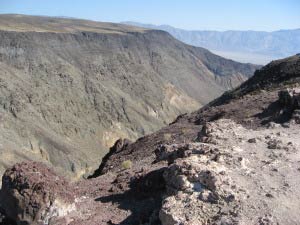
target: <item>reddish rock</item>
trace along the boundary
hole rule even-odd
[[[2,207],[5,211],[6,215],[14,220],[19,224],[49,224],[53,219],[65,216],[71,211],[75,209],[75,205],[74,203],[75,199],[74,192],[67,181],[53,172],[53,171],[43,164],[36,162],[24,162],[15,165],[6,171],[2,179],[2,188],[0,194],[0,200]]]

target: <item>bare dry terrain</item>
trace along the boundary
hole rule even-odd
[[[132,27],[125,25],[74,19],[12,15],[0,15],[0,175],[7,168],[17,162],[28,160],[40,161],[53,166],[58,171],[69,174],[75,180],[97,168],[102,158],[118,138],[126,138],[134,140],[143,135],[151,133],[173,121],[180,114],[193,111],[224,92],[239,84],[253,74],[257,66],[238,63],[217,56],[204,49],[186,45],[178,41],[165,32]]]
[[[191,225],[209,224],[272,225],[298,225],[300,220],[298,210],[300,205],[299,178],[300,144],[299,140],[300,112],[300,56],[294,56],[289,58],[273,62],[257,71],[253,77],[234,90],[226,93],[196,112],[179,116],[173,123],[152,134],[143,137],[132,143],[127,140],[118,140],[105,157],[99,168],[90,179],[73,183],[58,175],[42,163],[30,162],[18,164],[7,170],[3,176],[0,203],[6,217],[5,224],[58,224],[81,225],[85,224],[100,225],[115,224],[130,225],[149,224],[176,225],[180,224]]]

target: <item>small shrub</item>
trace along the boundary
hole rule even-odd
[[[190,130],[188,128],[184,128],[182,129],[181,130],[182,134],[185,135],[189,134]]]
[[[164,140],[167,141],[171,140],[172,136],[170,133],[165,133],[164,135],[163,133]]]
[[[128,169],[132,168],[132,162],[129,160],[125,160],[127,161],[123,161],[122,165],[123,169]]]

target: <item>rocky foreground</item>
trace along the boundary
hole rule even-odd
[[[143,137],[133,143],[126,140],[119,140],[111,149],[98,169],[89,179],[73,183],[55,173],[42,163],[28,162],[17,164],[6,171],[3,177],[0,195],[0,207],[5,215],[4,224],[60,224],[78,225],[89,224],[93,225],[120,224],[124,225],[145,224],[180,225],[221,224],[267,225],[276,224],[299,224],[300,218],[298,211],[300,207],[300,140],[299,136],[300,120],[300,91],[299,87],[300,69],[300,56],[295,56],[284,60],[273,62],[256,73],[254,77],[237,89],[221,97],[195,113],[181,116],[171,125],[153,134]]]
[[[215,122],[208,123],[205,129],[207,143],[197,142],[159,146],[156,152],[156,162],[163,161],[165,165],[160,164],[160,168],[135,172],[130,169],[120,171],[116,174],[109,173],[94,179],[73,184],[67,182],[40,163],[26,163],[18,164],[6,172],[3,178],[3,186],[1,200],[8,216],[15,218],[19,225],[26,221],[31,224],[153,224],[173,225],[178,224],[296,224],[300,221],[299,209],[300,205],[299,175],[300,171],[300,155],[299,124],[295,123],[290,124],[289,128],[274,124],[263,130],[249,130],[229,119],[222,119]]]

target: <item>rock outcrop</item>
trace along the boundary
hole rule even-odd
[[[6,171],[2,179],[2,188],[0,194],[0,207],[3,208],[7,217],[13,219],[18,225],[29,224],[35,225],[44,224],[52,224],[57,219],[64,217],[64,221],[67,221],[67,215],[71,212],[75,210],[75,201],[74,190],[64,178],[56,174],[46,166],[40,163],[32,162],[15,164],[14,166]]]
[[[124,25],[63,18],[37,17],[17,15],[0,15],[0,153],[0,175],[9,166],[21,161],[30,159],[51,164],[75,179],[79,178],[94,171],[110,147],[120,138],[134,139],[153,132],[173,121],[180,114],[192,111],[240,83],[252,75],[258,66],[234,62],[215,55],[204,49],[186,45],[178,41],[165,32],[132,27]]]
[[[297,176],[297,161],[295,157],[298,153],[299,141],[295,132],[299,125],[294,125],[288,130],[280,126],[276,128],[255,131],[246,129],[230,120],[220,120],[206,124],[210,129],[211,143],[191,143],[185,148],[187,152],[194,152],[188,156],[182,155],[163,172],[166,183],[167,196],[164,200],[159,216],[163,225],[188,224],[296,224],[300,219],[296,213],[296,209],[300,203],[300,193],[297,189],[297,182],[292,177]],[[286,211],[284,207],[278,207],[278,201],[284,201],[281,203],[290,209]],[[182,147],[178,145],[173,145],[174,152]],[[286,193],[293,193],[293,196],[286,197]],[[249,142],[249,140],[255,138],[256,142]],[[284,180],[281,179],[284,173]]]
[[[279,102],[287,108],[292,110],[299,109],[300,109],[300,89],[298,88],[292,88],[294,89],[290,89],[284,90],[279,92]]]
[[[296,224],[300,219],[298,211],[300,204],[300,194],[298,186],[299,161],[298,152],[300,145],[298,134],[299,124],[293,124],[287,129],[280,125],[263,129],[254,130],[248,129],[228,119],[222,119],[207,123],[208,133],[210,139],[209,143],[195,142],[159,146],[155,153],[155,160],[153,164],[143,165],[143,169],[138,169],[139,165],[133,162],[133,167],[129,169],[123,169],[115,173],[107,173],[92,179],[69,185],[46,167],[32,162],[17,165],[5,173],[0,201],[5,212],[21,224],[25,222],[33,225],[37,221],[43,221],[43,224],[68,224],[72,225],[95,224],[153,224],[172,225],[183,224],[190,225],[213,224]],[[6,202],[17,204],[19,211],[10,205]]]

